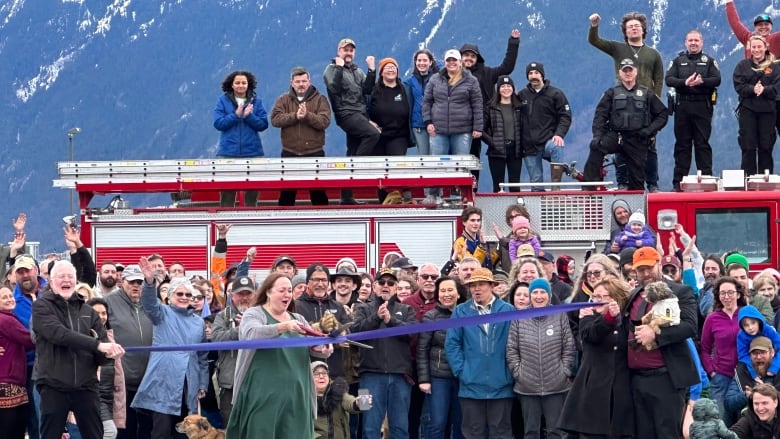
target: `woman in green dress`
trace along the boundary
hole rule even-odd
[[[299,438],[303,439],[314,438],[313,422],[316,400],[310,368],[310,351],[315,356],[328,357],[333,347],[329,345],[320,351],[303,347],[250,350],[239,350],[235,375],[233,403],[234,407],[228,422],[226,434],[228,439],[262,438],[275,439]],[[293,301],[291,281],[280,273],[271,273],[259,288],[257,305],[244,312],[239,328],[239,340],[302,337],[304,332],[302,327],[309,325],[301,315],[288,312],[288,305]]]

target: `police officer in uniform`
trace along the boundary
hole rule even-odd
[[[592,127],[593,137],[590,146],[590,152],[584,168],[585,181],[600,181],[600,169],[605,155],[618,152],[623,153],[627,161],[629,184],[628,190],[643,190],[645,181],[645,169],[648,151],[651,145],[652,139],[667,123],[668,112],[665,106],[649,87],[638,85],[636,81],[638,70],[633,60],[626,58],[621,61],[619,74],[620,84],[605,91],[596,108]]]
[[[681,178],[688,174],[691,165],[692,147],[695,155],[696,167],[703,175],[712,175],[712,150],[709,143],[713,110],[716,97],[716,88],[721,84],[721,78],[717,63],[713,58],[702,53],[703,39],[701,32],[692,29],[686,36],[685,44],[686,50],[670,63],[665,80],[667,87],[674,88],[669,97],[669,110],[675,114],[674,121],[675,144],[674,153],[675,164],[672,183],[675,191],[679,191]]]

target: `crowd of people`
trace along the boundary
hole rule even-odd
[[[572,111],[564,92],[553,85],[541,62],[531,60],[525,67],[522,87],[512,79],[519,53],[520,33],[516,28],[510,32],[504,57],[500,65],[489,67],[476,44],[468,43],[445,52],[440,59],[425,47],[414,52],[409,76],[402,80],[403,63],[393,58],[365,57],[365,72],[356,60],[357,44],[351,37],[339,40],[336,53],[323,75],[327,98],[312,85],[309,71],[300,65],[291,69],[289,90],[277,98],[271,111],[271,125],[281,129],[282,157],[324,157],[325,131],[333,118],[346,135],[346,156],[399,156],[416,146],[418,155],[471,154],[480,158],[484,142],[493,191],[518,191],[523,166],[527,169],[532,190],[558,189],[556,185],[533,185],[544,182],[543,160],[550,162],[550,182],[560,182],[565,170],[565,138],[572,123]],[[617,84],[603,92],[593,114],[592,137],[582,179],[597,182],[604,178],[604,155],[614,154],[618,189],[659,191],[656,137],[674,114],[674,169],[671,183],[673,191],[679,191],[682,178],[690,173],[692,162],[703,175],[713,174],[713,156],[710,141],[713,111],[722,79],[716,59],[704,53],[704,34],[695,28],[685,35],[684,48],[665,69],[660,53],[645,43],[649,23],[646,15],[634,11],[621,17],[619,41],[600,37],[601,16],[595,12],[589,18],[588,42],[612,58]],[[733,0],[725,1],[727,20],[738,40],[746,46],[745,58],[735,68],[731,80],[738,96],[739,143],[742,153],[740,167],[748,176],[773,170],[773,147],[780,128],[778,57],[780,53],[780,33],[772,33],[773,18],[765,13],[755,17],[752,31],[741,22]],[[214,127],[220,131],[218,157],[260,157],[264,152],[258,134],[269,127],[268,116],[255,92],[256,78],[250,71],[234,71],[225,78],[214,114]],[[378,190],[378,203],[417,203],[408,188],[390,188],[399,193],[389,199],[387,190]],[[425,188],[424,204],[443,205],[442,188]],[[323,205],[329,202],[324,191],[310,190],[312,205]],[[282,192],[278,205],[295,205],[295,191]],[[359,203],[349,189],[342,189],[340,203],[347,205]],[[221,198],[222,206],[233,206],[236,193],[224,192]],[[250,191],[245,196],[245,205],[255,205],[258,193]],[[668,91],[664,104],[661,99],[664,83]]]
[[[280,254],[270,267],[254,267],[255,249],[249,249],[239,263],[227,266],[229,224],[217,224],[211,276],[189,276],[185,265],[153,254],[130,262],[94,261],[70,225],[63,230],[70,260],[49,257],[39,263],[26,253],[25,215],[14,220],[14,243],[4,248],[8,264],[0,294],[0,317],[4,324],[0,339],[0,427],[12,438],[59,438],[66,430],[71,438],[185,438],[176,426],[186,415],[200,413],[216,428],[225,428],[228,437],[402,438],[623,437],[646,438],[679,437],[700,431],[696,406],[714,403],[718,421],[742,438],[761,438],[764,431],[780,432],[777,410],[780,335],[774,330],[780,318],[779,272],[769,268],[751,279],[748,259],[738,252],[703,256],[680,224],[668,242],[663,244],[641,216],[620,199],[613,204],[614,237],[601,252],[587,256],[581,267],[567,254],[555,258],[533,232],[536,221],[521,204],[506,207],[506,231],[497,243],[484,241],[481,209],[469,207],[462,211],[463,234],[453,242],[450,261],[416,264],[399,253],[384,254],[382,268],[372,277],[347,256],[331,267],[318,262],[300,268],[293,257]],[[482,315],[486,322],[445,329],[326,345],[229,350],[123,350],[129,346],[178,346],[225,341],[274,339],[291,341],[309,335],[344,335]],[[593,303],[580,310],[505,321],[487,319],[488,315],[526,309],[538,311],[562,303]],[[249,270],[271,268],[265,279],[254,279]]]

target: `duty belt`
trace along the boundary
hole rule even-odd
[[[706,101],[710,99],[710,95],[692,94],[678,94],[678,97],[680,101]]]

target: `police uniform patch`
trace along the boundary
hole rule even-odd
[[[674,64],[674,60],[673,60],[669,62],[669,66],[668,66],[667,70],[672,68],[672,67]]]
[[[701,60],[701,61],[706,63],[708,61],[708,57],[706,55],[702,55]]]
[[[570,111],[570,107],[567,103],[565,106],[565,110],[568,111]]]
[[[636,91],[636,96],[640,97],[643,96],[643,91],[640,89]]]

